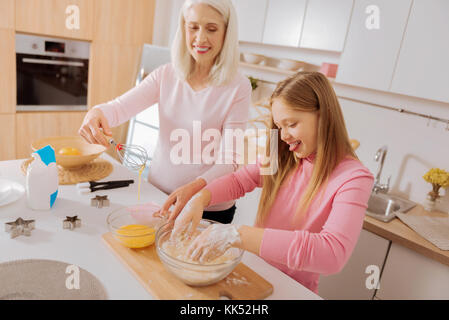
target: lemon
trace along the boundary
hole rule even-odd
[[[81,154],[79,150],[75,148],[65,147],[63,148],[61,148],[58,153],[60,155],[79,155]]]
[[[143,248],[148,246],[154,243],[155,239],[155,229],[144,225],[126,225],[117,230],[118,238],[122,243],[124,245],[129,248]]]

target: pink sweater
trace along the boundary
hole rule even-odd
[[[251,95],[251,85],[247,78],[239,73],[227,86],[213,87],[208,87],[199,91],[194,91],[187,82],[177,78],[172,64],[166,64],[153,71],[137,86],[112,101],[96,106],[102,110],[111,128],[127,121],[140,112],[157,103],[159,107],[159,135],[154,155],[149,168],[149,181],[161,190],[168,194],[172,192],[179,187],[200,177],[204,179],[207,183],[219,177],[237,170],[237,156],[234,149],[225,150],[223,140],[219,154],[205,150],[205,154],[212,154],[215,158],[232,159],[234,163],[228,164],[208,164],[200,159],[203,151],[211,142],[210,138],[201,139],[204,132],[208,129],[216,129],[223,135],[225,129],[240,129],[245,130],[248,117]],[[174,146],[179,145],[181,138],[175,134],[172,142],[171,135],[181,130],[188,135],[190,147],[188,160],[189,164],[176,164],[171,161],[170,153]],[[229,201],[215,206],[211,206],[207,209],[213,211],[228,209],[233,205],[234,201]],[[194,130],[194,120],[201,126],[200,130]],[[197,143],[192,140],[196,139]]]
[[[336,168],[331,175],[323,196],[319,194],[312,202],[305,216],[296,225],[291,221],[299,200],[309,181],[313,169],[315,154],[303,159],[298,167],[281,187],[273,206],[267,217],[263,227],[265,228],[259,254],[264,260],[276,267],[314,292],[318,293],[319,274],[330,274],[340,272],[349,258],[355,246],[361,231],[368,200],[373,186],[373,174],[358,161],[348,158],[342,161]],[[250,192],[256,187],[262,187],[262,177],[259,173],[259,164],[241,167],[237,172],[222,177],[205,186],[211,193],[211,205],[225,201],[242,197],[245,193]]]

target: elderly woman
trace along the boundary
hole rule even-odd
[[[164,205],[161,212],[166,212],[174,205],[173,213],[177,215],[191,198],[212,180],[236,170],[238,166],[235,150],[226,149],[223,134],[239,129],[245,130],[251,95],[251,85],[247,78],[238,73],[239,56],[236,13],[230,0],[186,0],[181,10],[178,27],[172,47],[172,62],[156,69],[137,86],[110,102],[95,106],[87,114],[78,133],[89,142],[108,146],[108,140],[101,134],[111,135],[110,127],[117,126],[158,102],[160,128],[158,141],[154,156],[149,168],[149,181],[161,190],[170,195]],[[224,163],[199,161],[178,164],[173,158],[178,155],[174,151],[179,142],[173,141],[179,131],[189,133],[188,158],[202,159],[203,152],[211,155],[212,159],[228,159]],[[208,207],[204,217],[225,223],[231,223],[235,210],[234,201]],[[209,134],[211,129],[215,129],[222,133],[220,141],[210,150],[211,141],[202,141],[203,133]],[[201,135],[194,134],[200,123]],[[200,141],[192,141],[199,136]],[[202,146],[195,149],[195,145]]]

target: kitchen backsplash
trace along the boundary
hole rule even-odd
[[[446,129],[447,125],[440,122],[430,121],[424,118],[405,114],[351,101],[340,99],[350,137],[360,140],[360,146],[356,152],[360,159],[375,175],[379,164],[374,160],[375,151],[383,145],[388,145],[388,150],[382,174],[383,183],[391,174],[390,192],[422,204],[431,189],[431,185],[421,177],[431,168],[436,167],[449,171],[449,131]],[[449,211],[449,190],[443,190],[444,195],[437,209],[447,212]],[[432,114],[432,103],[429,103],[428,109],[420,111]],[[445,118],[448,118],[449,110],[448,104]]]

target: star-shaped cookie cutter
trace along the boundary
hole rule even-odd
[[[81,221],[82,220],[78,219],[78,216],[74,216],[72,217],[66,216],[66,218],[63,222],[63,229],[67,229],[74,230],[72,229],[77,228],[81,227]]]
[[[15,238],[20,235],[30,236],[31,234],[31,229],[32,231],[35,227],[35,220],[25,220],[19,217],[19,218],[12,222],[9,222],[5,223],[5,231],[10,234],[11,239]]]
[[[96,195],[95,198],[91,198],[91,206],[94,206],[98,208],[101,208],[105,206],[109,206],[109,201],[106,194],[105,196]]]

